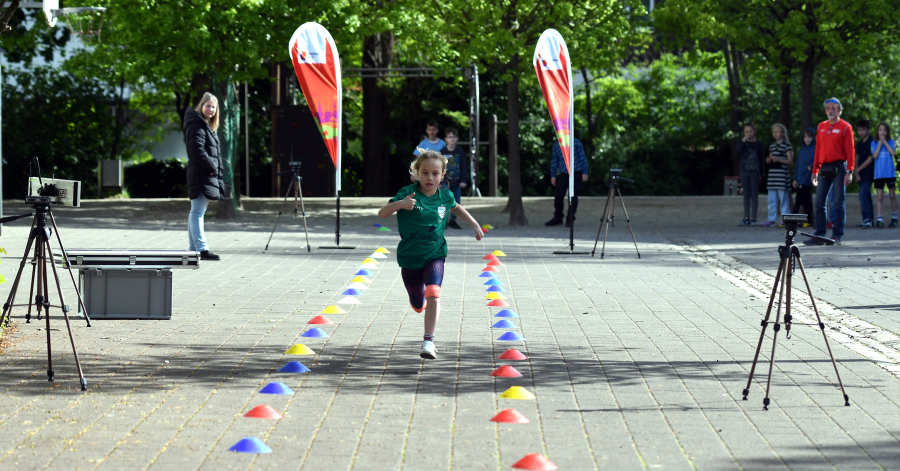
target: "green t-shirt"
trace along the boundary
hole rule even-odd
[[[430,198],[417,190],[420,185],[416,182],[400,189],[396,195],[391,201],[395,202],[406,198],[410,193],[415,193],[416,207],[412,210],[397,210],[398,226],[401,238],[397,251],[397,260],[400,267],[412,269],[421,269],[429,262],[436,259],[446,258],[448,250],[444,234],[450,210],[457,206],[453,194],[450,190],[439,189]]]

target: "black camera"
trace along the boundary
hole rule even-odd
[[[622,170],[618,168],[611,168],[610,171],[611,175],[615,177],[620,175]]]
[[[291,160],[289,163],[290,166],[292,170],[297,171],[299,171],[301,167],[301,162],[299,161],[295,161]]]
[[[783,214],[783,222],[785,225],[792,224],[802,224],[808,222],[808,214]]]

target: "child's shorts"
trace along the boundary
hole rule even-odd
[[[896,187],[896,178],[880,178],[874,180],[874,189],[878,190],[883,189],[886,185],[889,190]]]
[[[432,297],[439,298],[440,294],[444,271],[444,259],[438,259],[428,262],[422,269],[415,269],[401,268],[401,275],[409,296],[410,304],[416,312],[422,312],[425,307],[426,297]]]

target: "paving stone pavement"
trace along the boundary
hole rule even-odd
[[[331,316],[327,339],[300,338],[308,320],[339,299],[364,258],[378,247],[397,248],[396,221],[373,216],[383,198],[345,198],[342,202],[342,241],[357,250],[318,249],[333,242],[333,201],[307,199],[313,251],[307,254],[299,222],[285,218],[267,253],[263,252],[280,200],[248,199],[238,222],[206,221],[211,248],[225,259],[174,273],[174,316],[170,321],[95,321],[90,329],[78,318],[71,324],[90,391],[80,392],[63,322],[52,317],[55,383],[47,383],[44,323],[25,324],[18,314],[0,353],[0,469],[311,469],[507,469],[528,453],[543,453],[561,469],[900,469],[900,380],[894,372],[900,350],[900,278],[897,274],[899,231],[848,229],[843,247],[801,248],[815,297],[826,313],[829,339],[852,406],[845,408],[819,331],[796,325],[791,339],[779,338],[769,411],[762,411],[767,361],[760,364],[747,401],[741,401],[766,304],[764,287],[775,271],[783,229],[738,228],[741,204],[736,198],[633,198],[625,196],[641,254],[638,260],[622,215],[610,232],[604,260],[586,255],[553,255],[568,244],[566,229],[542,227],[553,205],[548,198],[526,198],[530,227],[507,227],[502,198],[463,199],[476,218],[497,228],[479,243],[469,231],[451,231],[437,336],[438,361],[419,359],[422,317],[410,309],[393,253],[382,260],[358,306],[343,306],[349,313]],[[87,201],[84,208],[55,210],[66,248],[184,248],[187,201]],[[526,342],[498,342],[503,330],[491,329],[497,309],[486,307],[482,256],[498,248],[507,254],[498,274]],[[2,227],[0,272],[7,280],[0,290],[6,296],[24,248],[28,221]],[[575,236],[576,250],[591,250],[606,198],[582,198]],[[275,451],[264,455],[237,454],[226,450],[246,436],[257,436]],[[531,420],[526,425],[496,424],[488,419],[506,408],[515,408]],[[285,416],[277,421],[244,418],[243,414],[259,404],[269,404]],[[296,392],[288,396],[259,395],[258,390],[271,381],[282,381]],[[535,393],[535,400],[507,400],[498,395],[514,384]],[[276,372],[290,360],[301,360],[312,372],[298,376]],[[492,378],[487,374],[504,363],[517,367],[522,378]],[[506,363],[495,358],[507,348],[520,348],[530,359]],[[282,353],[297,342],[310,346],[317,355],[296,357]],[[65,296],[73,306],[71,282],[64,279]],[[393,232],[374,232],[375,222],[385,223]],[[7,201],[8,214],[25,210]]]

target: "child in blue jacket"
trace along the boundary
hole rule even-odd
[[[815,225],[815,211],[812,196],[813,192],[812,177],[812,170],[816,148],[815,135],[816,131],[812,128],[806,128],[803,134],[803,145],[799,151],[795,166],[795,171],[793,187],[797,189],[797,193],[792,212],[799,215],[801,207],[808,216],[808,223],[804,224],[803,227],[809,227]]]

